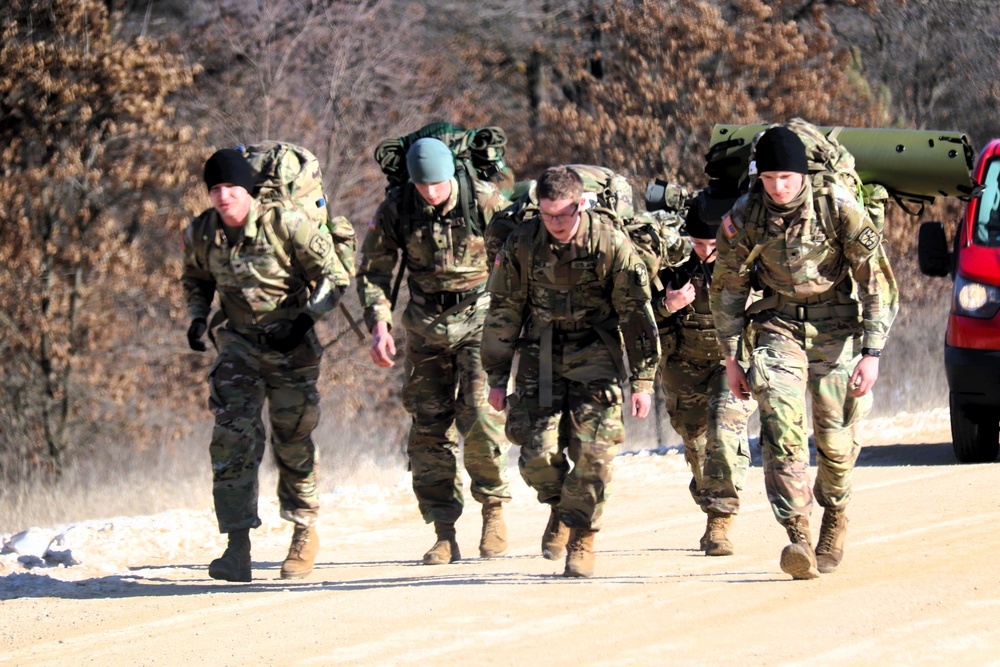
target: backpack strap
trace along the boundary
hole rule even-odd
[[[408,181],[401,186],[400,197],[400,202],[397,208],[398,229],[403,243],[400,243],[401,257],[398,271],[394,281],[390,297],[390,313],[394,310],[397,303],[403,277],[406,272],[408,256],[407,247],[407,241],[412,233],[412,223],[415,206],[415,187]]]
[[[484,236],[479,213],[478,203],[475,196],[475,188],[467,161],[457,161],[455,174],[459,189],[459,203],[465,220],[474,234],[480,236]]]

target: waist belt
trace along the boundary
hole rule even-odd
[[[561,320],[557,321],[553,321],[552,325],[557,332],[566,333],[581,332],[593,329],[593,325],[589,323],[580,321],[581,322],[564,321]]]
[[[807,321],[829,319],[837,317],[855,318],[861,315],[860,304],[852,300],[846,303],[837,303],[831,304],[822,302],[838,299],[835,287],[823,293],[809,297],[804,297],[791,301],[786,297],[780,294],[771,294],[751,303],[745,310],[745,314],[748,318],[758,313],[770,310],[799,321]]]
[[[821,306],[813,306],[789,303],[771,310],[799,321],[812,321],[836,318],[857,318],[860,314],[860,304],[841,304]]]
[[[411,285],[411,298],[417,303],[423,306],[433,306],[439,311],[443,311],[456,308],[467,301],[471,304],[472,300],[470,297],[477,297],[484,291],[485,283],[484,283],[470,290],[457,292],[445,291],[433,293],[426,293],[415,290],[413,285]]]
[[[243,338],[256,343],[259,345],[265,345],[268,341],[268,334],[249,332],[238,329],[234,329],[234,332]]]
[[[301,309],[282,308],[263,313],[255,313],[243,311],[236,311],[231,313],[220,311],[217,312],[222,314],[217,323],[228,320],[228,322],[236,327],[259,327],[269,323],[285,319],[292,319],[299,313]]]
[[[415,285],[411,284],[411,299],[421,305],[434,305],[440,313],[424,328],[428,331],[432,329],[451,315],[474,305],[485,292],[485,282],[470,290],[459,292],[441,292],[430,294],[423,293],[414,289]]]

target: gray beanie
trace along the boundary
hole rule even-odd
[[[440,139],[426,137],[420,139],[413,143],[407,152],[406,159],[409,178],[413,183],[437,183],[450,180],[455,174],[454,156],[450,149]]]

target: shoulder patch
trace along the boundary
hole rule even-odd
[[[332,245],[327,235],[321,234],[314,234],[310,240],[309,244],[309,248],[312,253],[318,257],[323,258],[330,252]]]
[[[502,262],[502,257],[501,253],[497,253],[494,260],[494,266],[498,267],[501,266]]]
[[[723,218],[721,226],[724,234],[728,240],[732,240],[737,235],[738,231],[732,220],[730,215],[726,214]]]
[[[878,245],[881,239],[881,235],[871,226],[865,226],[859,235],[858,240],[860,244],[870,251],[875,249]]]
[[[635,277],[635,281],[638,286],[646,286],[648,283],[648,275],[645,264],[642,262],[637,262],[633,267],[633,272]]]

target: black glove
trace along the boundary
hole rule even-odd
[[[203,352],[207,350],[206,344],[202,339],[207,330],[207,323],[205,318],[195,318],[191,323],[187,332],[187,337],[190,349],[199,352]]]
[[[267,343],[273,350],[283,353],[289,353],[301,344],[314,324],[314,320],[306,313],[300,313],[295,320],[284,320],[276,322],[269,330],[267,336]]]

